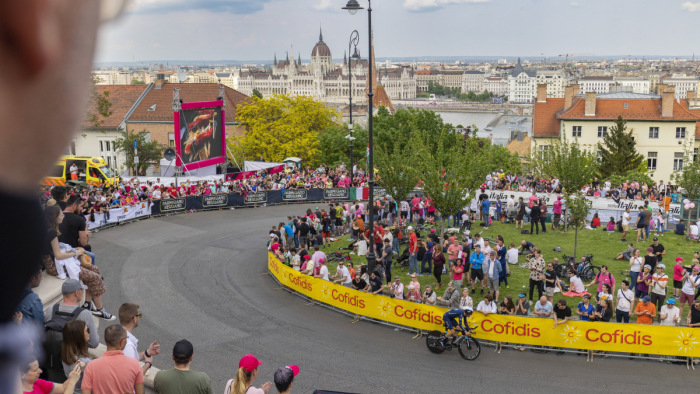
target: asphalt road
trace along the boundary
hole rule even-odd
[[[215,394],[222,392],[226,381],[234,376],[241,356],[253,352],[263,363],[256,386],[271,380],[276,367],[297,363],[301,369],[292,392],[312,392],[314,388],[361,393],[491,392],[504,393],[650,392],[672,388],[677,393],[697,393],[697,373],[682,366],[648,361],[597,358],[594,363],[586,363],[584,356],[544,354],[506,350],[497,355],[490,347],[482,346],[482,355],[474,362],[462,360],[457,351],[436,355],[428,352],[424,340],[412,340],[413,332],[397,332],[386,326],[365,322],[349,325],[349,317],[319,306],[307,306],[303,299],[278,289],[275,281],[266,274],[266,241],[269,228],[292,213],[303,213],[308,205],[290,205],[251,209],[222,210],[149,219],[96,233],[91,242],[107,285],[104,305],[115,315],[121,302],[133,302],[140,305],[143,318],[135,332],[142,350],[156,338],[162,345],[162,352],[153,362],[161,369],[172,368],[170,353],[175,341],[186,338],[195,345],[193,369],[206,372],[212,380]]]

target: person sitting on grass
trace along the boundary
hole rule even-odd
[[[625,251],[619,252],[615,260],[624,260],[629,261],[632,257],[632,255],[634,251],[633,242],[632,244],[631,242],[627,244],[628,248]]]
[[[534,255],[533,249],[534,251],[535,247],[531,242],[524,240],[522,240],[519,255],[525,255],[528,260]]]
[[[564,296],[575,297],[582,296],[586,294],[589,294],[586,289],[581,279],[578,275],[575,270],[569,270],[568,274],[570,282],[569,291],[563,294]]]

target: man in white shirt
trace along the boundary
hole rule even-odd
[[[514,209],[515,208],[515,204],[514,195],[509,195],[509,196],[506,201],[506,211],[509,211]]]
[[[337,278],[334,283],[343,285],[349,287],[351,287],[352,280],[350,279],[350,275],[349,271],[347,267],[345,267],[344,263],[341,259],[338,264],[336,273],[333,277],[334,279]]]
[[[519,254],[518,253],[518,249],[516,248],[514,243],[510,243],[510,246],[506,253],[506,260],[508,264],[514,265],[518,263],[518,258]]]
[[[479,245],[481,249],[481,252],[485,254],[486,256],[490,252],[490,248],[489,251],[485,250],[486,245],[484,240],[479,233],[474,234],[474,239],[472,243],[474,248],[477,245]]]
[[[659,316],[660,320],[660,325],[665,326],[675,326],[679,324],[680,320],[680,309],[675,306],[676,302],[675,298],[671,298],[666,301],[666,305],[662,306],[660,310]]]
[[[497,313],[497,306],[495,302],[494,303],[491,294],[488,294],[484,296],[484,300],[483,300],[478,304],[477,308],[477,312],[480,312],[486,315],[494,313]]]
[[[623,233],[621,241],[626,241],[626,236],[629,230],[629,224],[631,220],[630,209],[628,206],[622,216],[622,225]]]
[[[142,316],[139,305],[131,303],[123,303],[120,307],[118,312],[120,323],[127,332],[127,343],[125,347],[122,351],[126,356],[133,358],[138,361],[145,361],[141,371],[145,374],[152,365],[153,360],[153,356],[160,354],[160,344],[154,340],[144,352],[138,352],[138,340],[133,334],[133,330],[138,326]]]
[[[629,323],[629,316],[631,309],[631,304],[634,297],[634,293],[629,287],[629,280],[623,280],[621,285],[621,289],[618,289],[617,296],[617,302],[615,314],[616,316],[616,321],[619,323],[624,320],[625,323]]]
[[[398,275],[394,277],[394,282],[390,284],[390,289],[392,293],[396,299],[404,299],[404,286],[401,282],[399,276]]]
[[[314,277],[329,281],[329,272],[325,259],[322,259],[319,261],[321,265],[319,270],[319,274],[315,275],[314,276]]]

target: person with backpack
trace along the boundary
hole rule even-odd
[[[62,382],[66,379],[61,360],[61,352],[63,337],[63,328],[67,322],[78,319],[85,322],[89,331],[88,347],[94,349],[99,345],[99,337],[92,313],[88,310],[81,307],[80,304],[87,286],[82,285],[77,279],[67,279],[62,285],[63,300],[49,309],[45,317],[45,329],[44,344],[45,360],[42,369],[46,371],[46,375],[50,381]]]
[[[692,308],[692,304],[695,298],[695,293],[696,289],[700,284],[700,267],[694,266],[691,272],[685,272],[683,277],[681,281],[683,283],[681,291],[680,302],[680,315],[683,316],[684,303],[688,303]]]
[[[597,283],[598,285],[596,294],[602,292],[603,288],[603,285],[609,285],[611,289],[611,295],[615,290],[615,286],[616,282],[614,277],[609,271],[607,265],[601,265],[601,271],[594,278],[586,287],[589,287]]]
[[[42,278],[43,270],[43,266],[39,266],[35,267],[36,271],[31,277],[27,286],[25,287],[22,299],[17,307],[16,312],[22,314],[22,325],[32,324],[38,326],[42,326],[45,320],[44,311],[44,307],[40,298],[32,289],[39,287]]]

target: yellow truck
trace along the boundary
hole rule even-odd
[[[43,185],[66,185],[67,181],[83,182],[98,187],[114,185],[120,179],[114,173],[103,158],[86,156],[67,155],[61,157],[55,166],[51,174],[44,179]],[[74,171],[70,171],[73,166]]]

